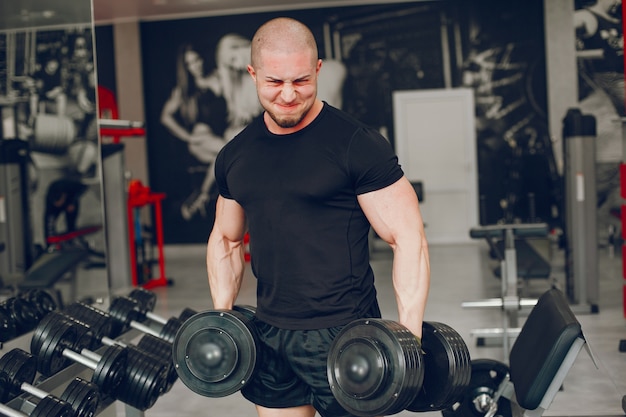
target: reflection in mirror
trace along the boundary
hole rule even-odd
[[[93,55],[91,0],[34,0],[22,2],[2,2],[0,8],[0,191],[0,300],[34,289],[44,290],[53,295],[58,303],[67,303],[79,298],[105,296],[109,291],[106,271],[102,189],[96,107],[96,78]]]

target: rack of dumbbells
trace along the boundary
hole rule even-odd
[[[178,377],[172,362],[172,343],[179,328],[195,311],[186,308],[180,316],[167,319],[153,313],[156,302],[156,294],[142,288],[135,288],[126,296],[114,297],[107,307],[77,301],[58,309],[53,297],[43,290],[33,290],[0,303],[0,342],[5,343],[0,351],[0,415],[16,417],[59,416],[82,417],[115,414],[114,405],[119,401],[126,405],[126,417],[143,416],[144,412],[155,404],[158,398],[170,390]]]

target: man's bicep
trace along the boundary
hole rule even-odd
[[[417,197],[414,189],[406,177],[403,177],[391,185],[378,190],[359,195],[358,200],[361,207],[373,228],[380,237],[388,243],[392,244],[396,243],[397,238],[404,232],[419,233],[422,226],[422,220],[418,205]]]
[[[233,199],[226,198],[219,195],[216,205],[215,221],[212,233],[218,233],[228,240],[234,242],[242,240],[244,236],[246,229],[245,213],[242,206]]]

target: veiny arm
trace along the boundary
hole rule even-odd
[[[391,246],[394,255],[392,271],[392,277],[399,314],[399,322],[421,339],[422,335],[422,326],[430,284],[430,269],[428,248],[422,219],[415,190],[407,179],[403,177],[395,183],[385,188],[358,196],[358,201],[376,233]]]
[[[208,240],[206,261],[208,274],[208,278],[214,309],[232,309],[241,287],[244,270],[244,248],[243,239],[246,229],[246,224],[244,210],[236,201],[219,196],[217,201],[214,226]]]

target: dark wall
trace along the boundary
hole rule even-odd
[[[176,85],[176,53],[180,45],[191,42],[201,49],[205,65],[214,69],[216,44],[224,35],[234,32],[249,39],[260,24],[279,15],[297,18],[311,27],[318,41],[322,58],[337,57],[347,73],[341,89],[343,109],[370,125],[375,126],[394,143],[392,92],[398,90],[469,87],[474,89],[476,100],[478,166],[481,224],[516,221],[554,221],[560,186],[548,133],[543,20],[543,2],[539,0],[498,1],[494,0],[448,0],[251,14],[141,23],[146,122],[150,135],[148,139],[148,162],[151,188],[168,194],[164,204],[164,226],[166,243],[205,242],[212,224],[216,193],[213,187],[202,205],[195,204],[211,164],[200,161],[190,153],[187,145],[164,127],[160,119],[162,110]],[[339,50],[325,51],[324,26],[339,36]]]
[[[116,89],[115,61],[114,44],[114,34],[112,25],[100,25],[95,27],[96,59],[98,85],[105,87],[115,93]]]

